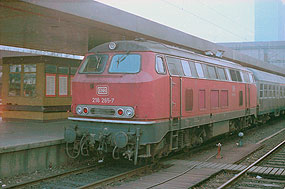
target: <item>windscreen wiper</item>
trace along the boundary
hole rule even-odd
[[[117,67],[120,65],[118,64],[125,60],[128,55],[129,55],[129,51],[124,55],[123,55],[120,57],[118,57],[117,62]]]

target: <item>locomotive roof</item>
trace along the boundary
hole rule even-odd
[[[249,70],[242,66],[233,62],[232,62],[218,58],[211,57],[195,53],[195,52],[190,51],[173,46],[168,45],[152,41],[147,40],[131,40],[127,41],[115,41],[116,45],[116,46],[115,50],[110,50],[109,47],[109,43],[105,43],[98,46],[90,50],[89,52],[101,53],[108,52],[133,52],[144,51],[160,53],[178,57],[187,58],[199,61],[220,65],[227,67],[235,68],[237,69],[249,71]]]
[[[262,71],[250,68],[249,68],[253,73],[256,80],[257,81],[263,81],[273,83],[285,84],[285,77],[284,77],[277,75],[276,75]]]

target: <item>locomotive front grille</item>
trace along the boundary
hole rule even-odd
[[[95,108],[91,108],[90,111],[91,114],[94,115],[109,115],[111,116],[116,114],[116,113],[114,109],[107,109]]]
[[[130,118],[134,117],[135,113],[134,109],[133,107],[125,106],[111,106],[93,105],[87,105],[81,104],[76,106],[76,113],[81,116],[93,117],[97,117],[116,118]]]

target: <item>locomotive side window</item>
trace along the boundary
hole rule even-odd
[[[111,73],[137,73],[140,71],[141,65],[141,56],[137,54],[116,54],[118,55],[114,55],[110,64],[109,71]]]
[[[163,62],[163,58],[161,56],[157,56],[156,59],[156,69],[157,73],[161,74],[165,74],[166,72],[165,73],[165,68]]]
[[[241,71],[236,71],[237,75],[236,73],[237,77],[237,80],[240,82],[242,82],[242,78],[240,72]]]
[[[98,55],[91,55],[87,56],[84,62],[80,68],[79,71],[79,73],[97,73],[95,74],[102,73],[104,71],[105,67],[108,57],[107,55],[102,55],[96,54]]]
[[[190,68],[192,72],[192,76],[194,77],[198,77],[198,76],[195,65],[194,66],[194,62],[190,61],[189,62]]]
[[[231,70],[230,68],[229,72],[230,70],[230,73],[232,81],[237,81],[237,78],[235,70]]]
[[[209,76],[210,79],[218,79],[216,71],[214,66],[207,65]]]
[[[180,59],[170,57],[166,57],[167,62],[170,74],[170,75],[183,76],[184,76],[182,67]]]
[[[192,75],[192,74],[188,61],[184,60],[181,60],[183,71],[185,75],[186,76],[191,77]]]
[[[230,69],[230,71],[229,69],[232,81],[235,81],[242,82],[242,79],[239,71]]]
[[[227,79],[224,68],[221,68],[217,67],[217,71],[219,79],[223,80],[227,80]]]
[[[193,107],[193,89],[186,89],[185,100],[185,106],[186,104],[185,109],[187,111],[192,111]]]
[[[247,83],[250,83],[249,74],[246,72],[242,72],[243,74],[244,81]]]
[[[249,74],[250,83],[254,83],[254,79],[252,74]]]
[[[199,78],[205,78],[204,73],[202,67],[200,63],[195,63],[196,68]]]
[[[207,67],[208,66],[204,64],[200,64],[202,65],[202,67],[204,74],[205,78],[206,78],[210,79]]]

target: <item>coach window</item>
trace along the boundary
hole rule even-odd
[[[227,79],[224,68],[221,68],[217,67],[218,76],[220,80],[227,80]]]
[[[240,91],[239,94],[239,106],[242,106],[243,104],[243,91]]]
[[[192,75],[190,67],[188,61],[184,60],[181,60],[181,62],[184,74],[185,74],[185,76],[191,77]]]
[[[208,65],[207,68],[208,68],[209,78],[212,79],[218,79],[216,71],[214,66],[212,66]]]
[[[163,58],[161,56],[157,56],[156,59],[156,69],[157,73],[161,74],[165,74],[166,72],[165,73],[165,68],[163,62]]]
[[[268,85],[268,93],[269,91],[268,96],[268,97],[272,97],[272,85]]]
[[[205,78],[204,73],[202,67],[200,63],[195,63],[196,68],[197,72],[199,78]]]
[[[265,98],[268,97],[268,91],[267,84],[264,84],[263,92],[264,91],[263,93]]]
[[[264,94],[263,96],[263,90],[264,92],[263,88],[263,84],[260,84],[260,90],[259,88],[260,93],[259,97],[260,95],[260,98],[263,98]]]
[[[183,76],[184,76],[181,63],[180,59],[170,57],[166,57],[167,62],[170,74],[170,75]]]

